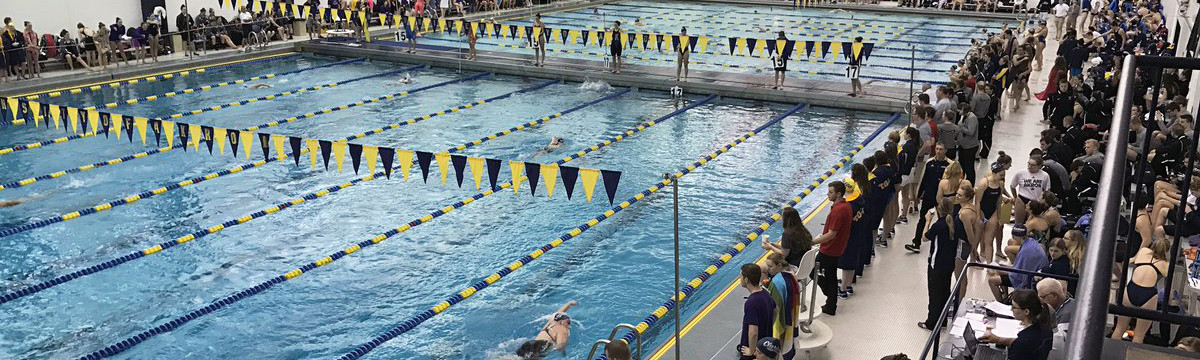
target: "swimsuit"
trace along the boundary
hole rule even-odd
[[[525,360],[539,360],[545,357],[553,347],[553,343],[548,340],[533,340],[525,343],[516,351],[516,355]]]
[[[622,44],[620,40],[619,41],[621,32],[617,30],[613,32],[613,37],[610,43],[610,52],[613,58],[617,58],[622,57]]]
[[[980,209],[984,219],[990,219],[998,208],[1000,196],[1002,192],[1000,188],[993,188],[989,186],[985,188],[980,200]]]
[[[1156,286],[1147,287],[1136,284],[1132,279],[1128,283],[1127,288],[1128,290],[1127,295],[1132,304],[1139,307],[1144,305],[1155,296],[1159,293]],[[1156,274],[1156,285],[1160,278],[1165,277],[1158,268],[1153,266],[1153,262],[1150,263],[1133,263],[1135,269],[1141,266],[1152,266]]]

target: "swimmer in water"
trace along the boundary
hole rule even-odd
[[[578,305],[577,301],[571,300],[554,313],[551,320],[538,332],[534,339],[524,342],[516,351],[516,355],[523,360],[540,360],[549,354],[552,349],[563,351],[569,341],[571,324],[571,318],[565,313],[573,306]]]
[[[553,136],[550,143],[536,153],[534,154],[537,155],[546,154],[554,151],[561,147],[564,142],[563,139],[556,136]]]
[[[410,84],[413,80],[410,74],[406,73],[404,78],[395,81],[399,84]]]
[[[28,201],[28,199],[22,198],[17,198],[19,199],[4,200],[0,200],[0,207],[11,207]]]
[[[634,25],[637,26],[641,27],[647,25],[641,21],[641,18],[636,18],[638,19],[635,19]]]
[[[243,86],[246,88],[260,89],[271,88],[273,87],[273,85],[261,83],[257,84]]]

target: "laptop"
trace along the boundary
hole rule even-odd
[[[988,346],[979,346],[980,344],[970,324],[967,324],[963,335],[966,345],[965,354],[973,354],[970,356],[965,358],[973,360],[1005,360],[1007,357],[1004,351]]]

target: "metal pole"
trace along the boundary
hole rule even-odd
[[[1067,360],[1084,360],[1099,359],[1103,351],[1102,344],[1105,333],[1112,264],[1114,253],[1113,245],[1117,234],[1125,166],[1125,147],[1127,143],[1130,111],[1134,96],[1134,79],[1137,60],[1135,56],[1126,56],[1122,71],[1106,154],[1097,196],[1092,227],[1085,251],[1084,263],[1089,265],[1082,268],[1079,286],[1078,307],[1072,319],[1072,340],[1067,342]]]
[[[674,208],[674,296],[676,296],[674,309],[675,327],[675,347],[674,351],[676,360],[680,360],[681,355],[680,350],[681,345],[680,316],[682,301],[679,297],[680,287],[679,283],[680,275],[679,271],[680,257],[679,214],[679,182],[678,177],[674,174],[667,174],[672,179]]]
[[[911,45],[911,52],[910,79],[910,84],[906,106],[907,111],[909,115],[909,120],[911,123],[912,109],[912,105],[913,95],[915,91],[915,45]]]
[[[1144,207],[1151,204],[1138,202],[1147,191],[1147,184],[1142,181],[1141,176],[1147,172],[1146,167],[1149,163],[1146,156],[1151,152],[1152,134],[1156,131],[1164,131],[1168,129],[1160,129],[1155,118],[1157,111],[1150,110],[1148,122],[1144,126],[1146,134],[1143,141],[1141,155],[1136,161],[1136,170],[1133,174],[1133,178],[1136,183],[1133,195],[1129,200],[1131,218],[1136,222],[1138,206]],[[1135,232],[1132,225],[1130,231],[1125,238],[1126,242],[1125,249],[1126,259],[1115,259],[1121,262],[1121,278],[1118,282],[1115,299],[1124,299],[1127,283],[1125,279],[1128,275],[1129,261],[1140,247],[1140,243],[1135,245],[1130,239]],[[1157,106],[1161,87],[1162,68],[1155,68],[1156,74],[1149,74],[1155,79],[1151,105]],[[1150,241],[1153,239],[1141,239],[1141,241]],[[1129,192],[1128,188],[1122,191]]]
[[[1167,313],[1170,308],[1171,295],[1173,290],[1176,270],[1175,259],[1179,259],[1180,245],[1183,239],[1179,234],[1184,226],[1184,216],[1186,212],[1186,203],[1180,203],[1184,205],[1179,207],[1175,221],[1175,232],[1169,235],[1174,237],[1169,258],[1167,259],[1169,266],[1165,281],[1165,293],[1167,297],[1167,304],[1162,305],[1162,312]],[[1181,192],[1181,199],[1187,199],[1189,195],[1192,195],[1190,185],[1193,179],[1193,172],[1191,169],[1195,168],[1197,157],[1196,148],[1198,136],[1200,136],[1200,127],[1193,128],[1193,136],[1189,139],[1190,143],[1185,149],[1189,157],[1185,175],[1183,182],[1184,186],[1180,188]],[[1154,97],[1157,98],[1157,92]],[[1155,101],[1154,105],[1158,105]]]

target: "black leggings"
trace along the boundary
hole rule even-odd
[[[816,260],[818,264],[818,274],[817,284],[826,298],[825,308],[832,310],[836,310],[839,289],[837,283],[837,278],[838,270],[837,266],[839,257],[818,253]]]
[[[912,243],[915,246],[919,248],[921,245],[923,233],[926,223],[926,218],[925,214],[930,210],[936,208],[936,201],[922,198],[919,212],[917,213],[918,221]]]
[[[927,327],[932,328],[936,325],[939,317],[943,311],[943,308],[950,297],[952,277],[953,269],[945,269],[927,268],[928,300],[927,316],[925,323]]]

